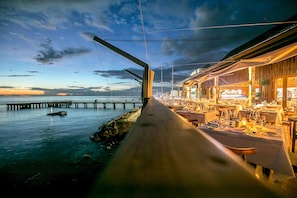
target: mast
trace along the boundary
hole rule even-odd
[[[163,76],[162,65],[161,68],[161,94],[163,97]]]
[[[174,82],[173,71],[174,73],[173,66],[173,62],[172,65],[172,82],[171,80],[172,84],[171,95],[173,99],[173,86]]]

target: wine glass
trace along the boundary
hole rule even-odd
[[[220,115],[219,120],[219,128],[224,128],[224,124],[225,120],[223,115],[224,114]]]
[[[228,127],[230,126],[230,116],[228,111],[225,111],[224,114],[225,126]]]
[[[263,125],[263,121],[264,120],[260,119],[259,118],[258,123],[256,126],[257,134],[258,132],[261,136],[262,134]]]
[[[266,117],[262,115],[260,121],[261,119],[263,127],[265,127],[266,123]]]
[[[254,126],[256,122],[256,117],[254,116],[254,112],[252,112],[251,114],[250,112],[249,119],[249,120],[252,124],[252,126]]]

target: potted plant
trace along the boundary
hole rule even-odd
[[[259,83],[261,87],[261,92],[260,96],[261,96],[263,100],[266,99],[266,85],[268,85],[268,80],[260,80],[260,83]]]

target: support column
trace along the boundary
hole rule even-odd
[[[184,87],[185,89],[185,98],[188,99],[191,97],[189,95],[191,94],[189,93],[190,91],[190,87],[186,86]]]
[[[198,81],[197,83],[196,90],[196,97],[199,101],[201,97],[201,91],[200,93],[201,85]]]
[[[252,67],[249,67],[248,69],[248,73],[249,85],[248,100],[248,106],[251,106],[252,102]]]
[[[219,87],[218,83],[219,81],[219,77],[217,76],[215,77],[214,78],[214,84],[213,97],[215,104],[218,104],[219,96]]]

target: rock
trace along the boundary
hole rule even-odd
[[[84,159],[90,159],[91,155],[90,157],[90,154],[84,154]]]
[[[48,113],[47,115],[55,116],[56,115],[63,116],[67,115],[67,112],[65,111],[58,111],[60,112]]]
[[[91,135],[91,140],[95,141],[96,142],[102,142],[108,145],[108,149],[115,145],[118,145],[121,140],[122,140],[133,125],[139,116],[141,112],[141,108],[134,110],[118,117],[110,121],[106,124],[100,127],[98,132],[96,132],[92,137]]]

